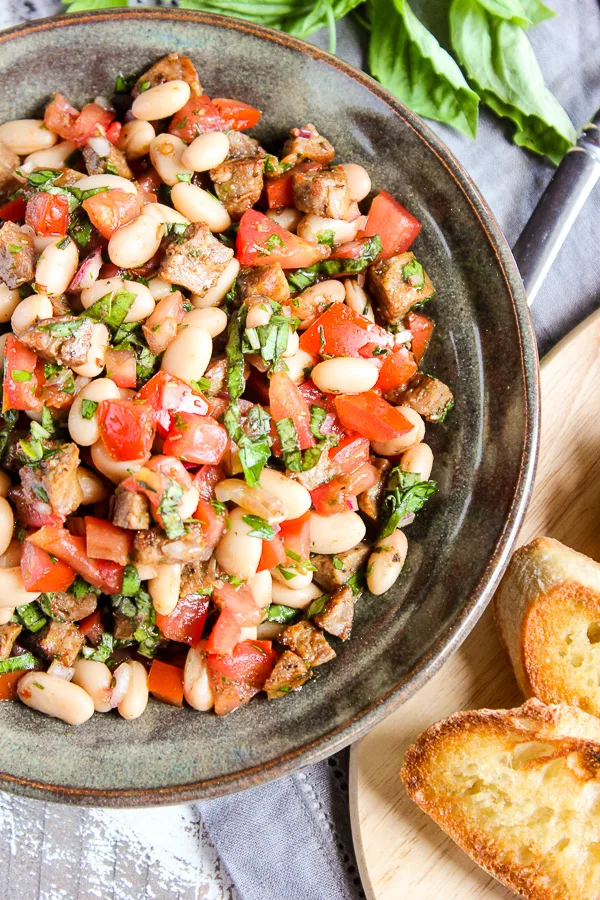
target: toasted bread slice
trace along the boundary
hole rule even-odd
[[[460,712],[428,728],[406,754],[400,774],[412,799],[433,818],[474,861],[520,896],[532,900],[598,900],[600,896],[600,721],[579,710],[562,705],[548,707],[534,699],[517,709]]]
[[[494,610],[501,637],[509,655],[519,686],[526,697],[534,696],[548,704],[563,702],[577,706],[587,712],[600,716],[600,565],[553,539],[539,538],[515,553],[494,599]]]

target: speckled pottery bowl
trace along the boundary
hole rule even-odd
[[[151,701],[145,715],[131,724],[115,715],[98,715],[77,730],[14,703],[0,703],[0,787],[20,795],[90,806],[154,805],[215,796],[256,785],[318,760],[352,742],[416,691],[460,644],[488,602],[506,564],[526,508],[534,475],[538,430],[538,377],[535,345],[519,274],[501,231],[466,173],[427,126],[368,77],[312,46],[264,28],[223,17],[170,10],[142,9],[95,13],[40,21],[0,33],[0,121],[39,115],[53,92],[59,90],[76,106],[99,94],[111,95],[117,71],[140,72],[170,50],[191,55],[207,93],[243,99],[265,111],[256,135],[268,146],[280,142],[290,127],[312,121],[335,145],[339,161],[359,162],[370,171],[375,189],[386,188],[418,216],[424,226],[414,248],[439,291],[429,307],[437,325],[426,368],[452,386],[457,405],[445,424],[427,429],[435,455],[434,472],[440,491],[410,528],[408,563],[397,585],[384,597],[365,596],[357,605],[353,637],[346,645],[334,640],[338,659],[319,670],[319,678],[296,695],[274,702],[259,698],[224,719]]]

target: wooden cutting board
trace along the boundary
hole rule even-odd
[[[427,726],[459,710],[488,707],[499,708],[519,705],[523,700],[502,650],[489,608],[460,649],[417,694],[371,731],[351,750],[350,799],[353,835],[360,872],[368,900],[508,900],[515,895],[482,871],[409,799],[397,775],[406,749]],[[542,419],[540,457],[533,498],[517,544],[524,544],[539,535],[551,536],[600,562],[600,309],[545,356],[541,368]]]

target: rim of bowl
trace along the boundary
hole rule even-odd
[[[469,175],[439,137],[411,110],[367,74],[314,45],[268,27],[222,15],[170,8],[146,8],[91,11],[44,18],[0,31],[0,45],[26,35],[79,25],[87,20],[141,19],[174,20],[244,32],[257,38],[281,45],[325,63],[363,86],[387,105],[404,124],[415,132],[428,152],[433,153],[462,190],[494,252],[511,300],[520,337],[520,352],[525,404],[525,417],[520,469],[509,513],[484,572],[447,628],[422,658],[385,694],[355,714],[352,718],[318,738],[268,762],[221,777],[164,787],[122,789],[73,787],[51,784],[0,773],[0,788],[28,796],[71,804],[113,807],[165,805],[219,797],[289,775],[301,767],[316,763],[354,742],[418,691],[458,648],[484,611],[507,565],[532,493],[539,446],[539,418],[540,414],[539,371],[536,343],[522,280],[508,244],[493,214]]]

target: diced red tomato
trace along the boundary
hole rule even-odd
[[[64,562],[56,558],[52,558],[46,551],[25,540],[23,546],[20,565],[23,582],[27,591],[53,592],[66,591],[73,582],[76,576],[75,570]]]
[[[343,303],[334,303],[300,336],[300,348],[314,356],[321,354],[329,356],[359,356],[361,348],[369,344],[387,348],[393,344],[393,336],[384,329],[376,325],[365,316],[355,312]]]
[[[156,414],[157,433],[165,438],[171,426],[171,413],[188,412],[203,416],[208,412],[208,403],[202,395],[195,391],[185,382],[175,376],[160,370],[137,393],[138,399],[147,400],[152,406]]]
[[[214,498],[215,487],[224,477],[223,471],[219,466],[207,465],[203,465],[198,471],[194,477],[193,484],[197,488],[202,499],[209,501]]]
[[[306,512],[302,516],[292,520],[288,520],[280,523],[280,530],[279,534],[283,541],[285,549],[290,551],[302,561],[308,560],[310,555],[310,512]]]
[[[148,682],[148,688],[151,694],[159,701],[178,707],[183,707],[183,669],[154,659],[151,665]]]
[[[200,464],[219,464],[227,447],[228,439],[226,429],[214,419],[208,416],[201,416],[186,412],[176,412],[172,417],[171,425],[164,444],[164,453],[192,463]]]
[[[106,130],[106,137],[114,146],[118,146],[121,134],[122,128],[122,123],[115,121]]]
[[[291,418],[294,423],[298,437],[299,445],[302,450],[315,446],[316,442],[310,430],[310,411],[309,406],[300,390],[294,383],[286,372],[282,369],[271,376],[269,390],[270,412],[275,422],[285,418]]]
[[[89,583],[99,588],[105,593],[112,594],[120,592],[123,578],[123,567],[111,561],[91,559],[86,553],[84,537],[72,536],[66,528],[46,526],[29,536],[28,540],[37,547],[40,547],[50,554],[67,563]]]
[[[330,449],[329,453],[330,459],[334,462],[336,469],[339,473],[347,475],[353,472],[365,463],[369,461],[370,453],[370,443],[368,439],[353,432],[341,439],[337,446]]]
[[[318,514],[324,516],[328,516],[335,515],[348,510],[347,497],[343,480],[338,476],[315,488],[310,492],[313,506]]]
[[[95,103],[86,104],[80,112],[69,104],[61,93],[57,93],[50,104],[45,108],[44,121],[47,128],[67,140],[71,140],[80,145],[84,144],[95,133],[98,126],[107,129],[115,117],[114,111],[108,110]]]
[[[206,596],[190,595],[180,599],[172,612],[168,616],[157,614],[156,621],[158,628],[166,638],[193,646],[197,646],[201,640],[210,601]]]
[[[116,526],[112,522],[92,516],[85,516],[86,553],[91,559],[98,559],[111,560],[122,566],[128,565],[133,540],[133,533],[126,529]]]
[[[14,672],[0,674],[0,701],[8,701],[17,699],[17,684],[19,680],[25,673],[23,670]]]
[[[79,110],[70,105],[62,94],[57,93],[45,109],[44,118],[44,123],[49,130],[54,132],[64,139],[71,139],[75,123],[79,115]]]
[[[226,516],[215,511],[210,501],[200,497],[197,509],[194,514],[194,518],[201,522],[202,530],[207,550],[215,547],[226,529]]]
[[[98,645],[104,632],[102,610],[98,607],[93,613],[77,623],[80,631],[93,645]]]
[[[169,126],[169,132],[174,135],[189,143],[202,133],[208,132],[223,131],[226,126],[217,108],[206,94],[198,96],[192,96],[182,109],[175,114]]]
[[[149,460],[145,467],[147,470],[160,473],[168,478],[177,482],[186,491],[190,489],[192,485],[192,477],[183,464],[176,458],[172,456],[162,455],[155,455]]]
[[[236,244],[236,255],[242,265],[262,266],[278,262],[285,268],[298,268],[310,266],[330,255],[330,248],[323,244],[316,244],[306,241],[283,228],[274,221],[256,210],[252,209],[244,213],[240,222]]]
[[[225,581],[222,586],[214,589],[213,598],[221,608],[226,608],[234,615],[239,623],[244,627],[258,625],[262,619],[262,611],[256,604],[251,587],[247,583],[234,587]]]
[[[360,259],[364,252],[365,248],[369,241],[369,237],[360,237],[351,241],[345,242],[336,247],[332,250],[331,257],[333,259],[349,259],[353,260]]]
[[[261,111],[244,102],[227,98],[213,98],[212,103],[217,110],[224,124],[224,129],[243,130],[251,129],[257,125],[262,115]]]
[[[149,401],[141,400],[114,399],[101,401],[98,408],[97,415],[101,438],[109,454],[115,459],[123,461],[139,459],[150,454],[155,433],[155,420],[154,411]]]
[[[260,691],[272,671],[278,656],[270,641],[255,641],[238,642],[230,656],[217,656],[209,652],[207,654],[207,665],[211,684],[215,697],[215,711],[217,715],[226,715],[247,702]]]
[[[87,213],[92,224],[104,238],[110,239],[117,230],[140,215],[141,208],[138,196],[120,189],[113,189],[95,194],[83,201],[83,207]]]
[[[221,612],[209,637],[207,643],[207,649],[212,653],[220,655],[227,656],[232,653],[234,648],[242,636],[242,627],[238,620],[232,611],[225,607]]]
[[[373,199],[365,227],[359,234],[359,237],[372,236],[378,234],[381,239],[383,248],[379,258],[386,259],[398,253],[406,252],[410,247],[421,229],[421,223],[386,191],[383,190]]]
[[[25,222],[34,229],[37,235],[44,236],[57,236],[66,234],[69,216],[69,205],[67,195],[59,194],[53,194],[42,191],[32,195],[27,202]]]
[[[136,357],[134,349],[116,350],[112,348],[106,351],[105,361],[107,373],[107,377],[111,379],[121,388],[135,388],[137,383],[136,366]]]
[[[9,333],[5,345],[5,360],[3,390],[3,412],[9,409],[22,410],[40,410],[42,405],[38,394],[39,380],[36,368],[38,361],[36,354],[19,341],[13,334]]]
[[[265,183],[265,193],[267,204],[270,209],[274,209],[294,206],[293,185],[293,175],[303,172],[317,170],[322,168],[322,164],[315,162],[305,162],[297,165],[275,178],[267,179]]]
[[[261,557],[257,571],[271,570],[279,565],[284,566],[290,562],[286,554],[282,536],[279,532],[269,541],[263,540]]]
[[[158,471],[154,471],[143,465],[140,469],[134,472],[121,482],[121,488],[134,492],[143,493],[148,499],[154,510],[159,506],[162,495],[168,484],[167,480],[163,474]]]
[[[412,423],[403,416],[399,409],[393,406],[371,390],[360,394],[352,395],[339,395],[335,397],[336,408],[341,422],[348,428],[353,428],[370,441],[383,442],[391,440],[409,432],[413,427]]]
[[[186,312],[184,307],[185,299],[180,291],[173,291],[159,301],[154,310],[142,327],[149,348],[152,353],[157,355],[163,352],[175,337],[177,333],[177,327],[184,319]]]
[[[421,314],[414,312],[409,312],[405,320],[407,327],[412,332],[412,352],[417,363],[420,362],[429,344],[434,328],[434,322],[429,318]]]
[[[26,210],[26,202],[22,197],[17,197],[0,206],[0,219],[6,222],[7,221],[18,222],[24,219]]]
[[[410,352],[406,347],[401,347],[379,358],[383,360],[376,386],[377,389],[384,393],[398,388],[406,384],[418,368],[411,350]]]

